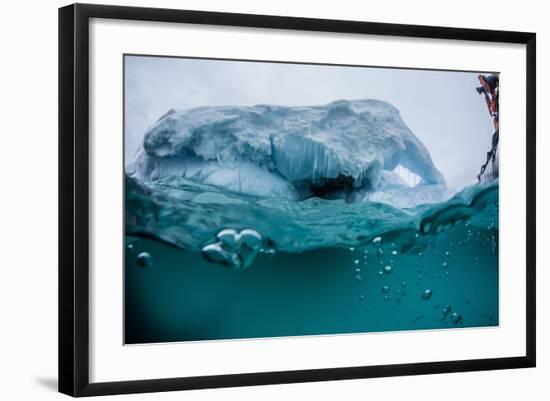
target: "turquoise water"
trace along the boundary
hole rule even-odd
[[[498,325],[498,183],[468,188],[445,203],[403,210],[380,204],[364,203],[347,204],[343,201],[312,200],[287,204],[283,201],[247,198],[241,195],[220,193],[218,189],[178,182],[178,186],[163,181],[145,188],[127,180],[126,189],[125,312],[125,342],[129,344],[161,342],[229,339],[491,326]],[[262,236],[262,246],[249,263],[230,266],[223,261],[208,259],[203,252],[205,245],[217,243],[216,235],[222,229],[254,229]],[[244,259],[238,248],[236,255]]]

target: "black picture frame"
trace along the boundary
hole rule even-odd
[[[74,4],[59,9],[59,391],[72,396],[87,396],[242,386],[411,375],[534,367],[536,363],[536,290],[535,286],[536,274],[535,246],[536,242],[535,166],[536,96],[536,34],[532,33],[379,23],[180,10],[79,4]],[[93,383],[89,379],[89,196],[89,75],[89,22],[91,18],[98,18],[279,29],[458,40],[526,44],[526,121],[527,180],[526,241],[526,352],[524,356],[514,357],[387,365],[254,373]]]

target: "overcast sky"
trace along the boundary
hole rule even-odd
[[[170,108],[182,109],[208,105],[240,105],[273,104],[289,106],[323,104],[339,99],[349,100],[371,98],[387,101],[397,107],[404,121],[429,150],[436,166],[444,175],[449,186],[459,188],[476,182],[476,176],[490,146],[493,129],[483,98],[474,89],[478,86],[477,73],[310,65],[152,57],[125,56],[125,157],[128,164],[141,142],[145,130]]]

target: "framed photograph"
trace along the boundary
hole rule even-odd
[[[535,366],[535,33],[530,33],[271,16],[77,4],[59,9],[59,391],[74,396],[84,396],[530,367]]]

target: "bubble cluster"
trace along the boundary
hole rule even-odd
[[[451,316],[453,323],[457,324],[461,322],[462,318],[462,317],[459,313],[455,312],[453,312]]]
[[[233,229],[223,229],[216,236],[216,242],[205,245],[202,249],[203,255],[207,260],[237,269],[250,267],[259,252],[264,252],[270,255],[275,253],[272,248],[264,249],[265,242],[261,235],[256,231],[252,229],[244,229],[239,232]]]

